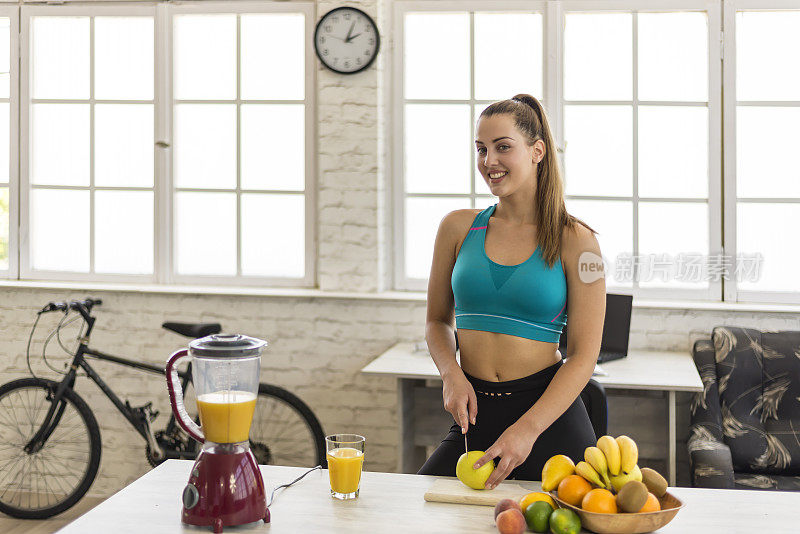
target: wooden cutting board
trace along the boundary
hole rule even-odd
[[[457,479],[436,479],[424,496],[425,501],[459,504],[494,506],[502,499],[507,498],[518,500],[524,495],[533,491],[540,491],[540,482],[523,482],[524,487],[515,482],[503,482],[492,490],[476,490],[468,487]]]

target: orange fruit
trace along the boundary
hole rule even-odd
[[[644,505],[638,512],[651,512],[660,511],[661,509],[660,503],[657,497],[653,493],[649,492],[648,493],[647,499]]]
[[[574,506],[579,506],[585,495],[592,489],[592,485],[582,477],[578,475],[569,475],[562,480],[558,486],[558,498]]]
[[[550,504],[554,509],[559,508],[555,502],[549,494],[542,492],[533,492],[525,495],[519,502],[520,507],[523,512],[527,509],[528,506],[535,502],[540,501],[544,501]]]
[[[583,498],[581,502],[581,508],[589,512],[602,513],[617,513],[618,510],[615,496],[608,490],[600,488],[596,488],[588,492]]]

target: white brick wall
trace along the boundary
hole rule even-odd
[[[182,338],[159,328],[163,321],[220,321],[226,331],[244,333],[270,340],[262,362],[262,381],[277,383],[299,394],[317,414],[327,432],[352,431],[368,437],[367,470],[392,471],[396,464],[397,442],[396,386],[393,380],[361,377],[359,369],[396,342],[423,338],[425,310],[423,302],[337,298],[234,296],[0,288],[0,384],[27,374],[23,353],[35,311],[49,301],[94,296],[104,300],[91,344],[99,350],[161,364],[173,350],[184,345]],[[384,137],[385,107],[385,61],[391,46],[383,22],[387,20],[388,2],[372,1],[351,2],[374,16],[382,27],[381,57],[367,72],[347,77],[318,68],[317,182],[318,186],[318,287],[323,291],[372,292],[388,288],[391,246],[391,206],[386,200],[392,177],[383,160],[390,140]],[[800,328],[797,314],[686,311],[637,308],[633,318],[630,347],[687,351],[696,338],[708,335],[712,327],[722,323],[769,328]],[[76,387],[99,418],[104,446],[100,473],[90,493],[109,496],[150,469],[144,457],[144,443],[93,383],[82,377]],[[105,363],[96,363],[97,370],[117,393],[139,405],[151,399],[162,413],[154,427],[163,426],[169,409],[163,378],[127,370]],[[639,431],[657,441],[662,423],[638,424]],[[327,0],[318,2],[318,16],[341,3]],[[37,360],[36,371],[44,374],[44,366]]]

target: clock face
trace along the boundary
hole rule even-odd
[[[376,57],[379,47],[379,37],[376,25],[368,15],[360,10],[348,7],[341,7],[328,12],[317,24],[314,39],[315,48],[317,55],[324,65],[337,72],[345,74],[350,74],[358,72],[368,67]]]

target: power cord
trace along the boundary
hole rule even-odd
[[[308,470],[299,477],[289,483],[277,486],[278,487],[274,488],[267,503],[267,509],[271,505],[274,499],[275,493],[280,489],[288,487],[294,484],[302,479],[310,473],[316,470],[322,470],[322,465],[318,465]]]

